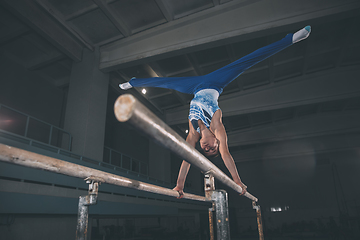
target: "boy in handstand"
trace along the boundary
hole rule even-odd
[[[242,182],[240,178],[234,161],[228,149],[227,136],[222,120],[222,112],[218,105],[218,98],[225,86],[235,79],[246,70],[276,53],[308,37],[312,29],[309,25],[293,34],[286,35],[283,39],[261,48],[239,59],[232,63],[206,75],[201,76],[185,77],[144,78],[140,79],[132,78],[129,82],[119,85],[124,90],[134,87],[155,87],[171,89],[181,92],[195,95],[190,103],[190,107],[188,120],[189,126],[189,132],[186,141],[194,147],[198,141],[203,152],[206,157],[214,156],[220,154],[235,183],[242,187],[243,191],[242,194],[246,193],[246,187]],[[176,187],[173,189],[179,192],[181,198],[183,194],[184,184],[190,165],[185,159],[181,165],[179,172]]]

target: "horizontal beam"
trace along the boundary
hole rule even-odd
[[[238,185],[217,167],[193,147],[189,144],[179,135],[150,111],[130,94],[121,95],[116,101],[114,108],[116,118],[121,122],[127,122],[149,137],[175,153],[190,163],[198,167],[202,172],[211,174],[215,178],[227,186],[239,193],[242,193],[242,188]],[[247,192],[243,195],[252,200],[257,201],[257,198]]]
[[[154,193],[174,197],[179,197],[179,193],[177,191],[150,184],[135,180],[98,170],[72,163],[49,157],[6,145],[0,143],[0,161],[11,163],[32,168],[40,169],[65,175],[84,179],[91,177],[95,177],[99,179],[104,183],[135,189],[142,191]],[[188,199],[206,202],[211,201],[202,196],[186,193],[183,198]]]
[[[220,96],[219,101],[219,105],[222,111],[224,117],[235,116],[233,115],[247,114],[262,111],[266,111],[298,106],[315,103],[351,98],[360,96],[360,82],[358,78],[360,71],[357,66],[354,67],[342,68],[305,75],[291,79],[282,83],[276,83],[253,90],[249,90],[226,95]],[[169,125],[187,123],[188,111],[188,106],[177,108],[166,112],[166,123]]]
[[[73,35],[72,36],[80,42],[89,49],[89,50],[94,51],[94,47],[89,43],[89,40],[85,40],[83,36],[81,35],[71,27],[70,27],[64,19],[63,21],[63,17],[61,17],[62,14],[55,8],[47,1],[46,2],[42,0],[36,0],[37,4],[38,4],[64,28],[69,32]]]
[[[247,0],[243,1],[234,1],[211,8],[199,12],[167,23],[143,32],[101,47],[100,69],[104,71],[109,71],[154,61],[155,60],[174,56],[221,45],[250,39],[275,33],[286,31],[290,28],[294,31],[293,27],[299,28],[299,22],[307,22],[311,23],[314,19],[325,17],[329,17],[334,20],[336,14],[343,14],[349,11],[353,11],[360,8],[360,2],[356,0],[320,0],[315,2],[311,0],[296,1],[280,0],[265,1],[257,0]]]
[[[125,37],[127,37],[131,35],[131,29],[127,26],[123,20],[119,18],[116,14],[114,14],[111,8],[112,7],[109,7],[107,3],[101,0],[93,0],[102,11],[114,25]]]
[[[156,2],[156,3],[164,16],[168,22],[169,22],[174,20],[174,16],[173,15],[170,11],[167,5],[167,3],[163,0],[155,0]]]

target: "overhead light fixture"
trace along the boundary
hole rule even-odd
[[[147,92],[145,88],[143,88],[141,92],[144,94],[146,94],[146,92]]]
[[[186,128],[185,133],[188,133],[188,130]]]
[[[271,207],[271,212],[280,212],[283,210],[279,207]]]
[[[276,212],[287,211],[289,208],[289,206],[284,206],[286,207],[272,207],[270,208],[271,212]]]

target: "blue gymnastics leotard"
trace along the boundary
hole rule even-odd
[[[210,128],[210,124],[213,116],[215,112],[219,109],[218,105],[218,101],[219,93],[217,90],[213,89],[202,89],[196,93],[194,97],[190,103],[189,117],[188,117],[194,128],[194,129],[200,133],[200,129],[198,123],[199,118],[204,124],[207,128]]]

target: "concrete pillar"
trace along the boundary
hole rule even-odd
[[[149,141],[149,176],[167,182],[171,182],[171,158],[170,151],[160,146],[154,142],[153,141]]]
[[[84,49],[83,54],[82,61],[78,63],[74,62],[72,68],[66,109],[64,126],[65,130],[70,132],[73,136],[72,149],[73,152],[89,158],[102,161],[103,157],[103,151],[105,131],[106,110],[109,80],[109,75],[100,71],[98,68],[99,62],[99,50],[97,47],[94,52]]]

